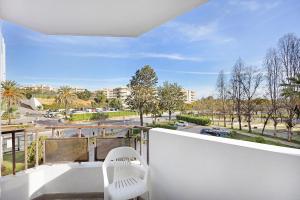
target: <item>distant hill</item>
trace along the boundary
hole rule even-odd
[[[92,100],[88,100],[86,101],[79,99],[77,99],[75,103],[77,107],[91,107],[91,104]],[[44,105],[51,105],[51,104],[55,103],[55,98],[36,98]]]

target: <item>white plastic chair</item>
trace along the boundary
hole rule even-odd
[[[148,180],[148,176],[149,170],[147,165],[145,161],[141,157],[137,151],[130,147],[119,147],[111,150],[108,154],[102,166],[104,182],[104,200],[121,200],[132,199],[137,197],[147,192],[147,197],[149,200]]]

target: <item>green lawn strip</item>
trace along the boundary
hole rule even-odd
[[[288,140],[280,137],[277,137],[270,135],[263,134],[263,136],[261,133],[254,131],[251,132],[253,133],[249,133],[247,130],[231,129],[232,130],[242,132],[249,134],[255,135],[257,136],[261,136],[274,139],[279,140],[285,142],[289,142]],[[291,143],[300,144],[300,141],[293,139],[292,138]],[[293,136],[295,137],[299,136],[297,135],[298,136]]]
[[[12,153],[6,153],[3,155],[3,159],[2,170],[2,175],[7,175],[12,174]],[[16,172],[23,170],[24,170],[24,152],[22,151],[18,152],[16,152]]]
[[[96,113],[82,113],[78,114],[75,114],[71,115],[71,116],[70,120],[73,121],[87,120],[91,120],[98,114]],[[117,117],[134,116],[138,114],[136,112],[128,111],[118,111],[116,112],[106,112],[105,114],[109,115],[108,116],[108,118]]]
[[[16,152],[16,162],[19,163],[24,162],[24,151],[18,151],[20,152]],[[3,160],[5,161],[12,162],[12,154],[10,153],[5,153],[3,156]]]
[[[271,141],[266,139],[260,135],[256,137],[253,137],[241,134],[242,133],[235,132],[230,134],[230,138],[235,139],[247,141],[252,142],[260,143],[264,144],[268,144],[278,146],[294,148],[298,148],[293,146],[292,146],[280,143],[280,142]]]

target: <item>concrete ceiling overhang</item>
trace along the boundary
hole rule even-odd
[[[0,0],[0,18],[29,28],[33,30],[48,34],[84,35],[124,36],[133,37],[138,36],[169,20],[170,20],[198,6],[208,0]]]

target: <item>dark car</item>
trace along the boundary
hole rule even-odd
[[[214,129],[204,128],[206,129],[202,129],[200,132],[200,134],[210,135],[214,136],[223,137],[228,137],[229,135],[229,131],[225,129],[213,128]]]

